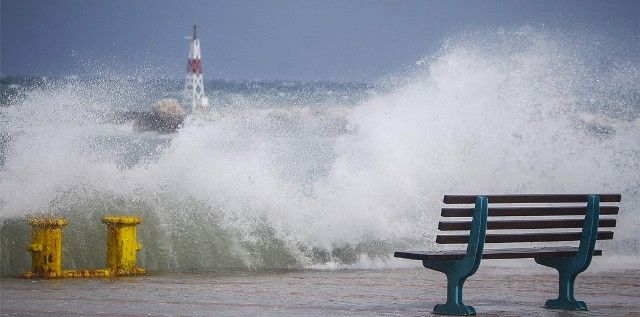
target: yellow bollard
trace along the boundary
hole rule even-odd
[[[107,275],[121,275],[144,274],[144,269],[136,267],[136,252],[140,250],[143,246],[136,240],[136,226],[143,221],[140,217],[126,216],[106,216],[101,219],[103,223],[107,224],[107,264],[106,271],[108,271]]]
[[[67,220],[60,218],[32,218],[27,220],[32,230],[32,242],[26,249],[31,252],[32,260],[31,271],[23,274],[23,277],[28,278],[36,277],[45,278],[50,278],[61,277],[63,272],[61,268],[62,256],[62,227],[68,223]]]

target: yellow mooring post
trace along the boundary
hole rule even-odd
[[[62,227],[68,223],[66,219],[58,218],[32,218],[27,220],[32,230],[32,242],[26,249],[31,252],[32,260],[31,271],[23,274],[24,278],[51,278],[62,277],[63,273],[61,268],[62,260]]]
[[[141,274],[145,273],[144,269],[136,267],[136,252],[142,249],[142,245],[136,240],[136,226],[142,222],[141,217],[125,216],[106,216],[102,218],[102,222],[107,224],[107,264],[106,271],[108,271],[107,275],[126,275]]]

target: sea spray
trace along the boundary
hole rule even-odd
[[[0,212],[2,216],[2,275],[14,275],[28,267],[26,215],[38,213],[62,215],[71,221],[65,232],[64,265],[69,268],[104,267],[102,214],[137,214],[146,220],[138,229],[144,248],[140,256],[141,266],[153,271],[207,271],[222,268],[326,267],[386,267],[402,265],[390,258],[395,248],[432,248],[443,193],[619,192],[624,196],[615,239],[602,245],[608,253],[639,254],[636,207],[640,202],[639,88],[637,55],[615,51],[618,43],[598,44],[596,35],[577,36],[528,27],[518,29],[471,32],[447,40],[439,52],[422,60],[417,68],[386,86],[328,86],[321,84],[275,85],[263,90],[221,89],[213,91],[211,121],[190,117],[175,135],[139,134],[113,119],[114,108],[141,107],[118,90],[150,95],[144,83],[132,84],[112,78],[32,88],[0,110],[7,123],[2,132],[8,135],[0,177]]]

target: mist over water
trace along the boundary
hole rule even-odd
[[[255,87],[207,89],[214,108],[208,120],[190,117],[175,135],[134,132],[131,124],[113,119],[119,109],[145,108],[138,99],[148,97],[148,104],[179,89],[159,92],[157,85],[111,77],[95,80],[74,80],[15,88],[22,93],[7,99],[0,109],[2,144],[0,148],[0,216],[2,220],[2,275],[16,274],[29,268],[29,254],[23,249],[30,237],[24,216],[36,214],[55,214],[71,220],[64,232],[64,267],[69,268],[104,267],[104,227],[99,218],[107,214],[130,214],[144,217],[138,236],[143,245],[139,263],[148,270],[205,271],[219,268],[330,267],[387,267],[400,265],[391,258],[394,249],[425,249],[434,242],[443,193],[620,192],[623,196],[615,240],[601,244],[608,253],[639,255],[640,248],[638,235],[640,195],[640,66],[637,46],[586,33],[572,34],[524,27],[511,30],[492,30],[462,34],[446,41],[437,53],[418,62],[415,70],[375,86],[344,84],[277,84]]]

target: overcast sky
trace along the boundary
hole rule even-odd
[[[49,76],[94,75],[107,72],[156,77],[181,77],[185,71],[188,46],[184,36],[189,34],[194,20],[199,26],[206,79],[240,80],[304,80],[371,81],[383,76],[406,70],[418,60],[437,50],[444,38],[469,29],[501,27],[507,28],[529,25],[549,27],[583,27],[611,30],[612,34],[625,37],[640,31],[640,0],[626,1],[540,1],[372,1],[298,1],[155,1],[147,0],[63,1],[0,0],[0,74],[5,75],[45,75]]]

